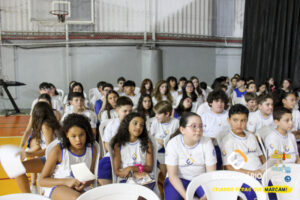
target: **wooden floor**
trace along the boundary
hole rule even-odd
[[[21,140],[21,138],[29,120],[29,115],[25,115],[21,116],[10,116],[6,117],[4,116],[0,116],[0,145],[9,144],[19,145]],[[2,168],[1,164],[0,167],[0,195],[2,195],[16,193],[20,192],[16,184],[15,179],[9,179],[6,174]]]

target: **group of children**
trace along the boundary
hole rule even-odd
[[[157,166],[160,170],[161,176],[164,181],[161,196],[167,199],[185,199],[186,189],[188,185],[193,178],[203,173],[220,169],[233,170],[248,174],[263,174],[261,166],[275,151],[284,154],[290,154],[289,158],[282,161],[289,163],[300,163],[296,140],[299,136],[300,126],[300,114],[298,108],[299,94],[293,92],[290,86],[285,86],[281,89],[274,89],[274,83],[265,83],[265,92],[261,88],[257,94],[256,85],[252,79],[246,86],[246,81],[240,77],[236,76],[231,79],[231,85],[228,78],[222,77],[217,78],[210,88],[196,77],[192,77],[188,80],[182,76],[177,85],[177,79],[173,77],[156,82],[154,89],[151,79],[144,79],[138,92],[135,87],[135,83],[122,77],[118,78],[118,88],[113,88],[112,84],[104,82],[97,83],[97,91],[88,100],[81,83],[72,81],[69,86],[69,94],[63,99],[57,95],[54,84],[42,83],[40,87],[41,97],[33,103],[30,120],[21,142],[20,147],[24,146],[32,130],[28,145],[28,151],[22,152],[22,158],[31,157],[23,162],[27,173],[40,173],[39,185],[46,188],[44,194],[53,199],[76,199],[92,182],[80,182],[73,177],[70,166],[76,163],[85,162],[94,173],[96,149],[93,142],[102,142],[107,153],[100,159],[98,167],[98,182],[103,185],[112,183],[113,172],[120,182],[127,182],[128,177],[139,179],[147,177],[157,181],[156,175],[152,173]],[[228,158],[237,149],[249,158],[245,165],[238,169],[231,165]],[[263,143],[268,153],[266,158],[262,153],[261,148],[254,134],[265,126],[270,127],[270,132]],[[24,174],[16,178],[18,185],[22,192],[30,192],[28,177]],[[59,139],[60,143],[53,148],[46,160],[45,155],[45,149],[54,139]],[[202,199],[206,199],[203,189],[199,187],[195,194]],[[106,124],[103,135],[99,135],[98,127],[101,123]],[[250,199],[254,199],[253,194],[245,194]],[[155,184],[147,184],[146,186],[153,189]]]

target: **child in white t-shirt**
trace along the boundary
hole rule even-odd
[[[171,104],[172,105],[176,102],[173,98],[169,90],[167,82],[165,80],[161,80],[157,82],[154,89],[152,93],[152,101],[154,106],[161,101],[169,101]]]
[[[136,94],[134,93],[135,89],[135,82],[131,81],[132,80],[127,80],[124,84],[124,96],[126,96],[130,98],[132,100],[133,104],[133,109],[136,109],[137,108],[140,95],[141,94]]]
[[[255,112],[250,113],[249,118],[247,125],[247,130],[252,133],[254,133],[265,126],[269,126],[273,127],[274,125],[272,113],[273,111],[273,101],[272,97],[268,94],[266,95],[260,95],[257,99],[258,106],[258,110]]]
[[[102,140],[104,144],[105,150],[108,152],[109,148],[109,143],[114,136],[115,136],[117,132],[121,122],[132,110],[133,104],[130,98],[123,96],[118,98],[117,102],[116,111],[118,115],[118,118],[110,119],[104,131],[104,134]],[[112,181],[112,170],[110,160],[109,153],[108,153],[99,161],[98,174],[98,180],[101,185],[110,184]]]
[[[295,136],[290,132],[293,128],[292,113],[289,109],[283,107],[279,107],[274,109],[273,115],[275,126],[276,124],[276,129],[271,129],[271,131],[266,138],[264,142],[267,149],[268,155],[268,157],[281,159],[280,160],[284,163],[300,163],[299,155]]]
[[[61,122],[65,121],[64,120],[69,114],[74,113],[80,114],[84,115],[90,119],[90,122],[94,136],[96,137],[96,127],[97,119],[96,115],[93,111],[89,110],[87,110],[84,104],[84,98],[83,93],[75,92],[73,92],[71,97],[71,101],[70,102],[73,107],[73,111],[71,111],[64,113],[63,118],[62,116]]]
[[[237,103],[245,105],[246,103],[244,97],[244,96],[247,92],[245,85],[246,82],[245,79],[241,78],[239,78],[237,82],[237,87],[234,89],[231,97],[232,101],[232,105],[239,104]]]
[[[216,155],[214,147],[210,139],[203,136],[203,132],[202,129],[203,125],[201,119],[197,114],[190,112],[184,113],[180,120],[180,127],[178,132],[174,134],[171,139],[168,143],[166,149],[165,164],[166,162],[167,168],[168,176],[164,183],[164,187],[165,197],[166,200],[181,199],[185,199],[186,195],[186,190],[190,182],[196,177],[203,173],[216,170]],[[200,186],[196,191],[196,196],[205,198],[203,189]]]
[[[154,119],[153,120],[150,129],[150,135],[151,135],[155,138],[157,143],[159,167],[162,173],[163,177],[165,177],[166,173],[166,167],[164,163],[165,151],[164,145],[170,136],[172,134],[177,130],[179,126],[179,122],[178,119],[172,118],[171,119],[172,109],[173,109],[171,104],[167,101],[161,101],[154,106],[154,110],[156,118]]]
[[[244,96],[246,103],[246,107],[248,108],[249,112],[253,112],[257,111],[258,107],[257,102],[257,97],[256,93],[252,92],[249,92],[244,95]]]

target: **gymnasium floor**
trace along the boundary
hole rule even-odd
[[[16,116],[17,115],[13,116],[4,117],[6,116],[0,116],[0,145],[9,144],[19,145],[19,144],[21,140],[22,132],[26,130],[25,129],[29,119],[29,115],[22,115]],[[1,163],[0,165],[0,196],[3,195],[15,193],[19,193],[20,192],[16,184],[15,179],[9,179],[6,174],[2,168]]]

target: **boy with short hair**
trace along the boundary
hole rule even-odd
[[[262,128],[265,126],[274,126],[272,111],[273,113],[273,100],[271,96],[272,95],[267,94],[265,95],[261,95],[258,97],[257,98],[258,110],[254,112],[250,113],[249,118],[247,125],[247,130],[252,133],[254,133],[261,128]]]
[[[244,97],[244,95],[248,92],[246,91],[245,82],[246,82],[244,78],[239,78],[237,82],[237,86],[233,91],[231,98],[232,98],[232,105],[238,104],[239,103],[245,105],[246,103]]]
[[[103,87],[106,83],[105,81],[101,81],[97,83],[97,89],[93,96],[91,97],[90,102],[92,107],[95,106],[97,100],[102,99],[103,97]]]
[[[250,112],[254,112],[257,111],[258,107],[257,102],[257,97],[256,93],[252,92],[249,92],[245,94],[244,97],[246,102],[246,106]]]
[[[164,162],[165,153],[164,144],[165,140],[169,138],[169,136],[175,132],[179,127],[179,120],[171,117],[173,109],[171,104],[167,101],[160,101],[153,108],[156,115],[154,116],[156,117],[152,122],[150,129],[150,135],[151,135],[156,139],[158,152],[158,158],[157,158],[160,164],[159,166],[163,175],[164,178],[166,174],[166,166]]]
[[[110,141],[116,134],[120,125],[120,123],[128,114],[132,112],[133,103],[130,98],[126,97],[127,96],[123,96],[118,98],[116,108],[116,112],[118,116],[118,118],[109,119],[109,121],[104,131],[102,138],[103,143],[106,150],[108,152],[109,148],[109,143]],[[109,153],[107,153],[99,162],[98,176],[98,180],[101,185],[103,185],[112,183],[112,170],[110,160]]]
[[[124,96],[126,96],[130,98],[132,100],[133,104],[133,109],[136,109],[137,107],[140,95],[139,94],[135,94],[134,92],[135,90],[135,86],[136,86],[134,81],[130,80],[127,80],[124,84]]]
[[[73,111],[65,112],[62,118],[61,117],[61,122],[65,121],[64,120],[69,114],[74,113],[85,115],[86,117],[90,119],[90,122],[94,136],[96,137],[96,128],[97,118],[94,112],[90,110],[86,109],[85,105],[85,99],[83,93],[77,92],[73,92],[71,98],[70,103],[73,107]]]
[[[283,107],[279,107],[275,109],[274,110],[273,114],[274,122],[277,128],[275,129],[269,129],[270,131],[264,142],[267,150],[268,156],[269,158],[276,154],[282,156],[282,159],[281,159],[283,163],[300,163],[299,155],[296,140],[295,135],[291,133],[292,127],[293,129],[292,112],[288,109]]]
[[[123,96],[124,94],[124,85],[125,81],[126,81],[124,77],[120,77],[117,79],[117,83],[118,87],[116,87],[113,89],[119,93],[119,96]]]
[[[99,113],[105,108],[106,102],[106,96],[109,91],[113,90],[113,85],[109,83],[105,83],[104,85],[103,83],[102,90],[102,95],[101,99],[98,99],[95,103],[95,107],[94,107],[96,115],[98,116]]]
[[[256,93],[257,92],[257,88],[255,83],[253,82],[251,82],[247,84],[246,87],[247,93],[251,93],[250,92]]]

